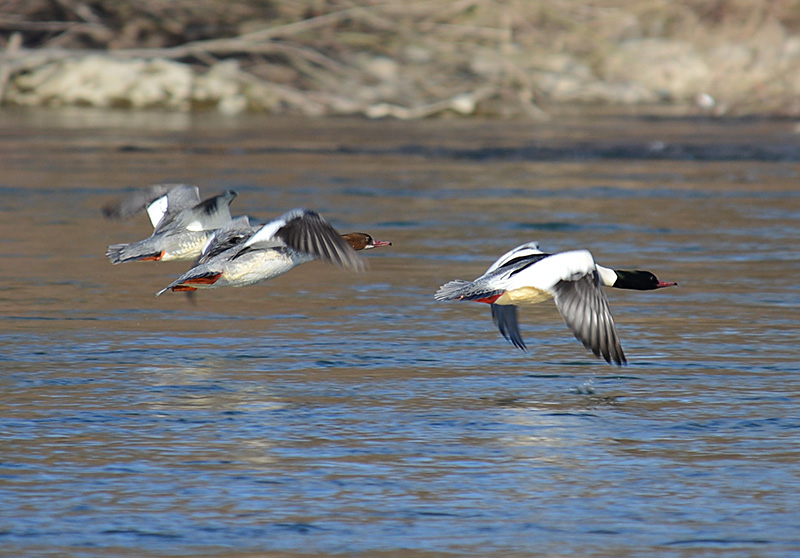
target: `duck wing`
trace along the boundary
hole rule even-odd
[[[521,350],[526,351],[526,345],[523,340],[519,329],[517,307],[513,305],[507,305],[491,304],[491,311],[493,320],[503,337]]]
[[[565,322],[579,341],[597,357],[602,357],[606,362],[624,365],[627,361],[621,346],[606,296],[601,287],[599,274],[594,270],[574,279],[559,281],[553,288],[555,303]]]
[[[538,242],[533,241],[520,245],[505,253],[492,264],[483,275],[488,275],[497,270],[503,267],[514,267],[521,261],[532,260],[531,264],[549,255],[542,252],[539,248]]]
[[[184,229],[190,231],[208,231],[222,228],[231,221],[230,205],[238,194],[234,191],[228,190],[223,193],[206,199],[176,213],[170,213],[160,224],[156,229],[156,233],[161,232],[166,229]]]
[[[218,230],[209,240],[203,248],[200,256],[195,265],[203,264],[213,259],[223,253],[231,249],[244,244],[247,240],[253,236],[257,229],[252,226],[247,216],[240,216],[230,221],[223,227]]]
[[[128,195],[106,204],[102,209],[103,213],[107,218],[116,219],[127,219],[146,209],[154,229],[161,222],[167,213],[172,213],[193,207],[200,202],[199,189],[195,186],[183,184],[157,184],[146,188],[136,190]]]
[[[351,246],[331,224],[315,211],[304,209],[296,209],[286,213],[277,219],[262,226],[243,246],[247,248],[273,248],[281,246],[287,246],[292,249],[318,258],[326,262],[335,264],[346,269],[357,271],[363,270],[364,265],[362,260]]]

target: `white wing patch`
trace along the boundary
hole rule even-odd
[[[189,221],[186,226],[186,230],[194,232],[198,232],[211,229],[213,227],[207,227],[199,220]]]
[[[163,219],[167,212],[169,204],[167,194],[157,199],[147,206],[147,212],[153,228],[157,228],[159,224]]]
[[[283,245],[283,242],[275,236],[279,229],[287,224],[284,219],[278,219],[264,225],[252,236],[245,242],[244,247],[249,247],[257,244],[259,248],[265,248]]]
[[[210,235],[203,245],[200,252],[201,254],[205,254],[210,246],[216,239],[216,233],[211,235]]]

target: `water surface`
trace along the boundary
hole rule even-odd
[[[800,549],[800,443],[798,315],[800,304],[800,141],[791,122],[580,116],[548,122],[297,120],[285,118],[41,111],[4,113],[0,139],[0,278],[0,390],[0,555],[5,556],[506,556],[796,556]],[[264,285],[199,293],[193,303],[180,293],[153,296],[187,267],[180,263],[111,265],[103,255],[108,244],[140,239],[150,233],[145,217],[123,222],[104,221],[98,208],[129,188],[157,182],[191,182],[208,195],[235,188],[234,213],[269,218],[297,206],[314,207],[344,232],[362,230],[395,246],[367,253],[369,272],[352,275],[315,262]],[[531,239],[550,251],[587,247],[607,267],[648,269],[681,286],[652,293],[608,292],[630,366],[613,368],[587,354],[549,305],[520,312],[528,354],[502,340],[483,304],[435,303],[431,294],[448,279],[477,277],[501,253]]]

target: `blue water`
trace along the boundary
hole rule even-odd
[[[0,556],[686,556],[788,557],[800,554],[800,350],[798,344],[800,201],[797,160],[785,155],[800,145],[788,123],[595,119],[544,124],[456,122],[393,123],[259,120],[222,124],[209,115],[178,125],[162,117],[107,125],[84,114],[58,120],[17,114],[0,134],[2,217],[0,316]],[[178,293],[152,296],[185,268],[180,263],[112,266],[103,256],[105,245],[148,235],[145,221],[103,222],[98,207],[128,187],[166,180],[196,182],[208,196],[230,186],[241,192],[233,211],[268,217],[302,204],[319,210],[343,230],[364,230],[395,245],[368,253],[369,272],[352,276],[312,262],[266,285],[201,293],[192,303]],[[605,266],[648,269],[680,286],[652,293],[608,292],[630,366],[619,369],[596,360],[572,337],[552,307],[525,309],[519,314],[529,353],[520,352],[500,338],[484,305],[434,302],[431,294],[448,279],[477,277],[503,251],[534,238],[548,251],[588,247]],[[641,141],[662,141],[672,147],[649,159]],[[759,138],[754,150],[742,150],[739,137]],[[606,130],[618,134],[609,148]],[[696,135],[710,144],[695,148]]]

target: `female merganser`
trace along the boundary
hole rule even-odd
[[[649,271],[631,271],[615,270],[597,265],[589,251],[581,250],[552,254],[540,252],[537,242],[530,242],[513,249],[502,256],[480,277],[473,281],[454,280],[441,286],[435,295],[436,300],[469,300],[491,304],[492,318],[503,336],[521,350],[526,350],[517,319],[517,306],[532,305],[552,298],[567,325],[579,341],[596,356],[619,365],[627,364],[602,286],[639,290],[652,290],[677,284],[672,282],[661,282]]]
[[[177,291],[191,291],[229,286],[238,287],[250,285],[268,280],[283,274],[301,264],[317,259],[354,271],[363,271],[364,263],[355,251],[391,245],[388,241],[375,241],[370,235],[363,233],[340,234],[316,212],[305,209],[295,209],[260,227],[253,227],[246,216],[238,217],[217,232],[203,249],[202,253],[195,266],[159,292],[157,296],[168,290]]]
[[[158,184],[105,206],[102,211],[108,218],[126,218],[146,209],[154,229],[153,234],[146,239],[128,244],[116,244],[108,247],[106,254],[113,264],[135,261],[183,261],[197,259],[203,246],[217,229],[231,221],[230,206],[237,193],[230,190],[201,202],[198,187],[182,184]]]

